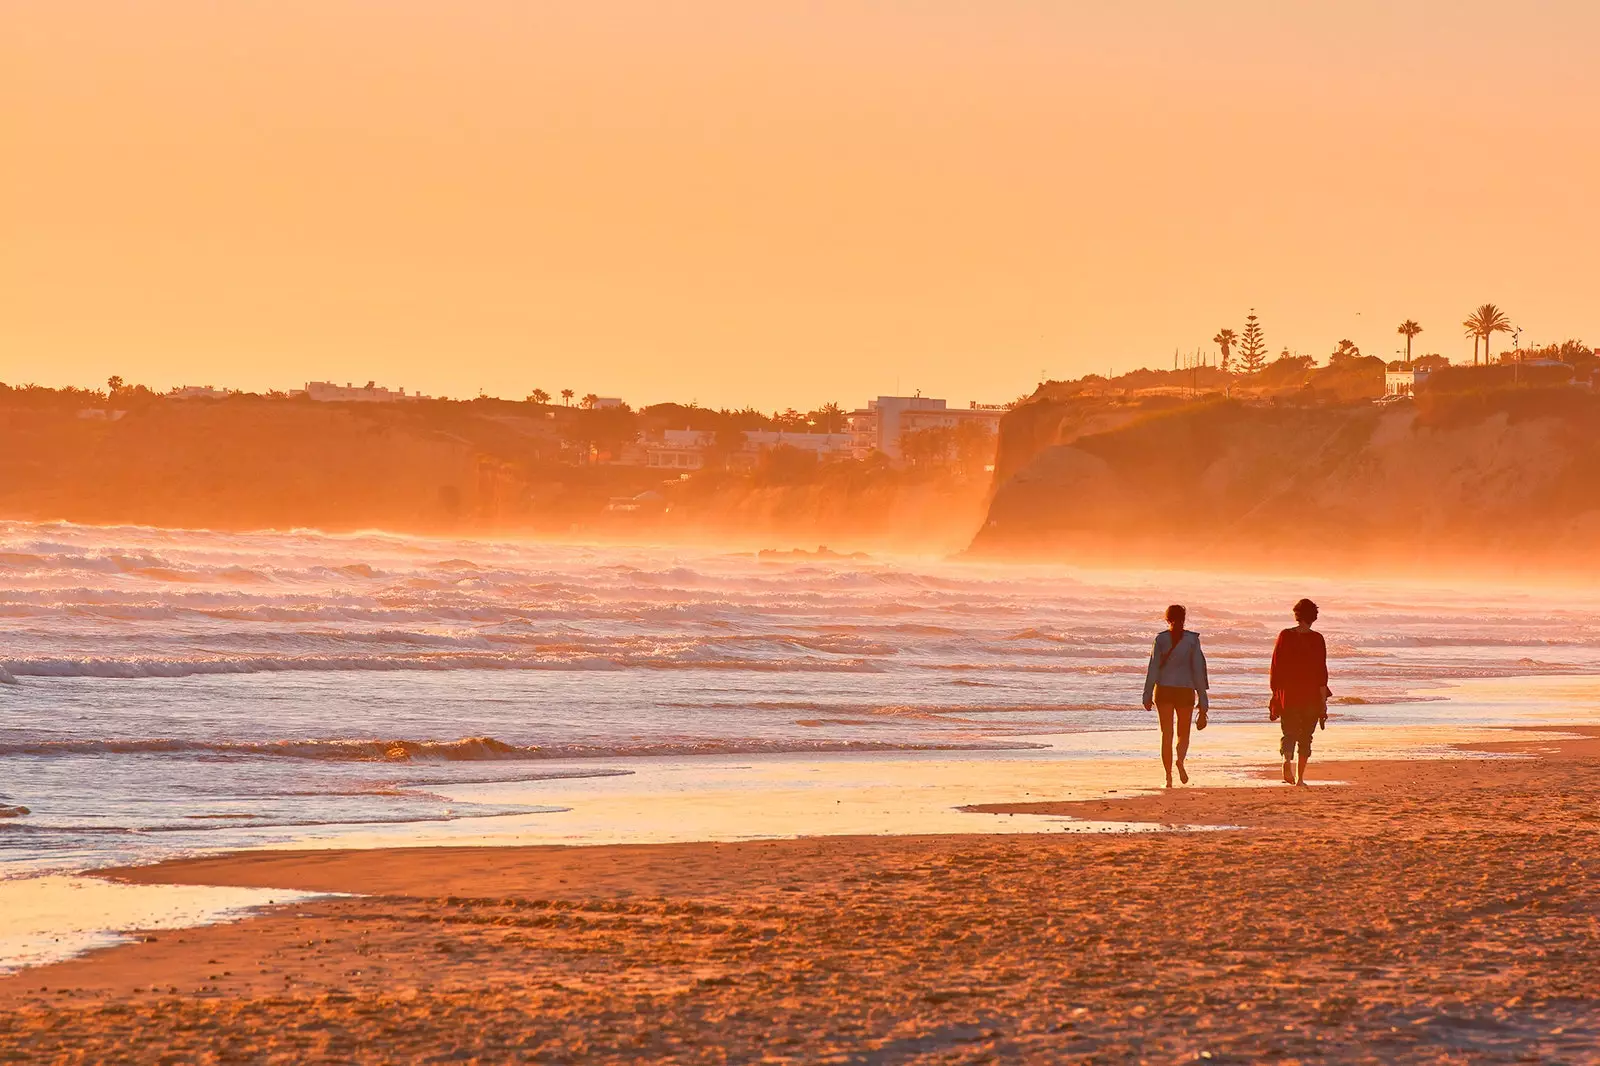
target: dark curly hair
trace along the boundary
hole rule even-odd
[[[1308,598],[1302,598],[1293,607],[1293,613],[1297,621],[1315,620],[1319,613],[1318,605]]]

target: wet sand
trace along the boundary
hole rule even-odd
[[[1124,799],[1010,805],[988,811],[1230,827],[1216,832],[828,838],[719,844],[257,852],[121,871],[128,880],[362,893],[298,904],[234,924],[182,930],[0,980],[0,1061],[53,1062],[1171,1062],[1600,1062],[1600,729],[1573,730],[1582,740],[1512,739],[1489,747],[1510,759],[1312,763],[1313,788],[1194,788]]]

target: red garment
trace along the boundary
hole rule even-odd
[[[1327,666],[1325,640],[1320,633],[1292,627],[1281,632],[1275,645],[1270,670],[1270,684],[1274,697],[1274,706],[1278,709],[1300,710],[1323,707],[1329,678]]]

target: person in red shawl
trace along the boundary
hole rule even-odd
[[[1302,599],[1292,608],[1298,624],[1280,632],[1274,648],[1270,672],[1271,702],[1270,707],[1271,719],[1280,722],[1282,731],[1283,776],[1286,783],[1303,785],[1314,733],[1319,725],[1326,729],[1328,699],[1332,694],[1328,686],[1327,652],[1323,636],[1311,628],[1319,614],[1317,605],[1309,599]],[[1298,773],[1293,764],[1298,748]]]

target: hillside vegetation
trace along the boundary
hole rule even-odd
[[[375,528],[406,532],[715,540],[764,546],[797,544],[949,551],[962,547],[982,518],[989,483],[939,470],[898,470],[879,463],[816,463],[808,454],[776,452],[750,470],[698,472],[685,479],[663,470],[608,462],[573,463],[574,446],[604,441],[614,414],[495,400],[386,404],[328,403],[244,395],[198,400],[151,398],[127,404],[120,418],[109,420],[105,397],[84,391],[0,390],[0,518],[231,529],[310,527],[336,532]]]
[[[1036,398],[1008,415],[1001,428],[1002,467],[988,515],[970,550],[980,556],[1195,566],[1230,563],[1347,561],[1404,571],[1445,569],[1463,558],[1491,558],[1502,564],[1590,565],[1600,534],[1600,398],[1588,390],[1563,387],[1424,393],[1415,403],[1310,405],[1213,399],[1162,411],[1128,412],[1120,425],[1098,426],[1071,402]]]

